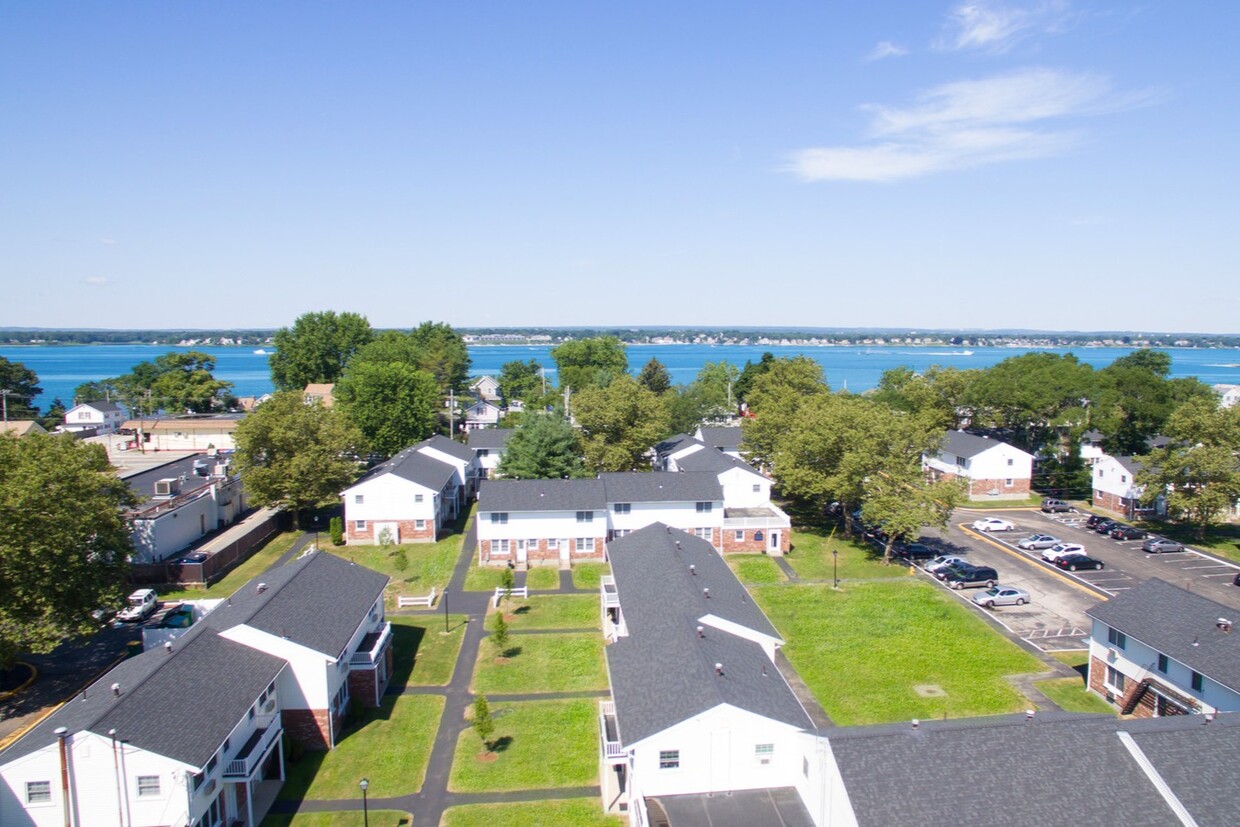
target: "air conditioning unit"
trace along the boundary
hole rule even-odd
[[[263,708],[264,713],[270,713],[274,710],[275,706],[275,701],[273,697],[267,701]]]
[[[203,792],[204,795],[209,795],[215,791],[217,784],[217,780],[214,778],[212,778],[204,785]]]
[[[175,496],[179,492],[180,482],[177,478],[166,478],[155,481],[154,496],[167,498]]]

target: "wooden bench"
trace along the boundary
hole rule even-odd
[[[432,587],[428,595],[422,596],[398,596],[398,608],[414,607],[418,606],[433,607],[437,592],[436,588]]]
[[[514,587],[510,590],[500,587],[496,587],[492,605],[497,608],[502,598],[503,600],[507,591],[513,597],[528,598],[528,587],[524,586],[520,587]]]

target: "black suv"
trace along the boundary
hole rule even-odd
[[[954,569],[948,573],[944,580],[951,588],[959,590],[967,587],[994,586],[998,581],[998,575],[994,568],[983,566],[971,566],[965,568]]]
[[[1132,540],[1145,539],[1148,533],[1143,530],[1133,526],[1123,525],[1117,525],[1112,527],[1109,533],[1112,538],[1119,540]]]
[[[1059,499],[1047,498],[1042,501],[1041,506],[1042,513],[1062,513],[1075,511],[1075,508],[1068,503]]]
[[[1088,517],[1086,522],[1086,526],[1092,529],[1102,522],[1111,519],[1101,515],[1093,514]]]

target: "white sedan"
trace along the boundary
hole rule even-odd
[[[975,595],[972,599],[974,603],[989,608],[996,606],[1009,605],[1021,606],[1030,601],[1029,592],[1013,587],[997,585]]]
[[[1048,562],[1054,562],[1058,559],[1065,556],[1080,554],[1084,554],[1084,549],[1082,545],[1071,543],[1060,543],[1047,549],[1042,552],[1042,559]]]
[[[1015,527],[1013,523],[1007,520],[996,518],[983,518],[974,522],[972,526],[975,530],[988,532],[995,531],[1012,531]]]

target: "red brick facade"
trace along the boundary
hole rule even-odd
[[[418,529],[416,520],[374,520],[366,521],[364,529],[357,529],[357,520],[348,520],[345,524],[345,536],[347,544],[378,544],[378,539],[375,526],[395,523],[398,527],[400,544],[426,542],[434,542],[436,539],[435,522],[429,518],[423,521],[423,527]]]
[[[329,710],[284,709],[281,714],[283,727],[287,736],[309,750],[324,751],[331,748],[331,728],[329,724]]]
[[[1117,707],[1120,712],[1135,701],[1129,714],[1133,718],[1147,718],[1186,714],[1184,710],[1175,703],[1166,701],[1158,691],[1142,686],[1142,682],[1128,676],[1124,676],[1124,692],[1122,696],[1116,694],[1104,684],[1106,675],[1107,663],[1097,658],[1091,656],[1089,679],[1089,688]],[[1184,706],[1191,709],[1200,709],[1200,704],[1193,699],[1183,696],[1168,687],[1164,687],[1162,691],[1180,699]],[[1147,681],[1153,685],[1158,682],[1152,678]]]
[[[722,552],[727,553],[777,553],[769,548],[769,533],[771,529],[737,529],[723,528],[722,533]],[[777,528],[772,530],[780,532],[778,554],[787,554],[790,550],[790,530],[786,528]],[[739,531],[742,539],[736,539]]]
[[[1133,509],[1138,504],[1132,500],[1110,492],[1094,489],[1092,501],[1094,506],[1119,515],[1130,517]]]
[[[1006,479],[973,479],[946,472],[933,468],[927,468],[930,477],[935,480],[944,480],[963,479],[968,483],[969,498],[975,500],[1000,499],[1020,499],[1027,498],[1031,493],[1031,481],[1027,478],[1012,478],[1012,483],[1009,487]],[[991,491],[998,491],[997,495],[992,495]]]
[[[575,538],[558,539],[556,548],[549,548],[549,539],[538,539],[535,545],[531,545],[532,540],[525,540],[525,559],[528,564],[548,564],[553,562],[558,563],[561,559],[562,549],[565,542],[569,543],[569,561],[600,561],[604,559],[605,543],[603,538],[595,537],[593,551],[576,551]],[[505,554],[492,554],[493,540],[479,540],[479,558],[481,564],[503,565],[511,561],[515,566],[518,562],[517,540],[513,539],[508,542],[509,553]]]
[[[348,677],[349,691],[350,697],[358,699],[366,707],[377,707],[390,682],[393,662],[393,652],[390,643],[384,651],[383,662],[380,668],[351,670]],[[376,678],[380,683],[376,689]]]

